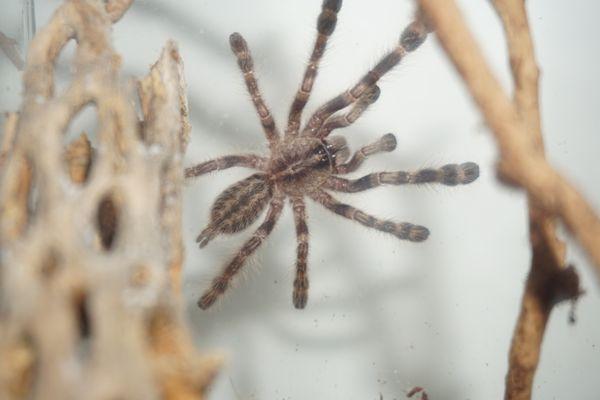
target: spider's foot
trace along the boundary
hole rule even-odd
[[[396,236],[401,239],[408,240],[414,242],[421,242],[427,239],[430,233],[428,229],[423,226],[415,225],[408,223],[400,223],[400,229],[396,232]]]
[[[223,277],[217,277],[213,282],[210,288],[200,298],[197,303],[200,308],[204,310],[208,308],[213,305],[220,295],[222,295],[226,290],[228,286],[228,280]]]
[[[217,235],[211,227],[208,227],[201,232],[196,239],[196,241],[199,245],[200,248],[203,248]]]
[[[214,304],[218,296],[216,292],[214,290],[210,290],[204,294],[198,301],[197,303],[198,307],[204,310],[208,309],[208,308]]]
[[[439,170],[442,174],[440,182],[445,185],[454,186],[460,184],[468,184],[476,180],[479,176],[479,168],[477,164],[472,162],[467,162],[459,165],[455,164],[449,164],[444,166]]]
[[[307,303],[308,295],[308,279],[303,279],[301,280],[297,279],[294,281],[293,302],[295,309],[304,309]]]
[[[383,135],[381,139],[377,142],[379,148],[383,151],[392,151],[396,148],[397,144],[397,141],[394,134],[390,133],[386,133],[388,134]]]
[[[467,184],[472,182],[476,180],[479,176],[479,167],[477,163],[471,162],[467,162],[460,165],[461,170],[463,179],[462,184]]]

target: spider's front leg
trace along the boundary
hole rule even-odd
[[[213,281],[210,288],[206,291],[198,301],[198,306],[203,309],[209,308],[228,288],[231,280],[239,271],[248,257],[252,255],[273,230],[275,224],[280,217],[283,206],[284,196],[277,193],[270,203],[270,206],[264,221],[257,229],[252,236],[242,247],[235,256],[224,269],[222,273],[217,277]]]
[[[185,169],[185,178],[197,177],[214,171],[218,171],[237,166],[245,167],[263,171],[267,168],[268,160],[267,158],[252,154],[242,154],[240,155],[229,155],[210,160]]]
[[[306,222],[306,217],[305,204],[302,197],[293,197],[290,199],[293,211],[297,238],[297,255],[296,274],[294,282],[293,301],[295,308],[302,309],[306,306],[308,295],[309,283],[307,273],[307,263],[309,244],[308,228]]]
[[[370,189],[379,186],[388,184],[393,185],[413,184],[438,183],[449,186],[473,183],[479,176],[479,168],[477,164],[472,162],[467,162],[462,164],[449,164],[437,169],[424,169],[412,172],[401,171],[387,172],[378,172],[369,174],[357,179],[350,180],[334,176],[330,176],[324,186],[329,189],[341,192],[353,193]]]
[[[296,94],[290,109],[288,120],[288,125],[286,131],[286,135],[296,135],[299,129],[302,112],[309,98],[317,74],[320,61],[325,51],[328,40],[335,28],[337,21],[337,14],[340,9],[342,4],[342,0],[324,0],[322,4],[322,9],[317,21],[317,35],[310,58],[309,62],[304,73],[302,82]]]
[[[258,114],[265,134],[269,142],[270,148],[274,148],[279,141],[279,134],[270,110],[266,105],[259,90],[257,81],[254,74],[254,66],[252,57],[250,51],[246,42],[242,35],[236,32],[230,35],[230,46],[238,61],[238,65],[242,71],[245,82],[253,103]]]
[[[355,86],[335,97],[317,109],[315,113],[311,116],[304,130],[306,134],[316,135],[323,124],[332,114],[358,101],[365,93],[376,85],[380,78],[388,72],[399,63],[406,54],[415,50],[424,42],[430,29],[422,19],[418,16],[417,20],[408,25],[401,34],[400,39],[397,46],[377,63],[373,69],[363,76]]]
[[[379,219],[347,204],[341,203],[323,190],[319,190],[310,194],[311,198],[333,212],[348,219],[356,221],[364,226],[376,229],[386,233],[390,233],[401,239],[416,242],[420,242],[426,240],[429,235],[429,230],[425,227],[408,223],[397,223],[392,221]]]

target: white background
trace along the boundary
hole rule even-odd
[[[379,188],[368,192],[337,197],[377,215],[428,226],[432,234],[426,243],[406,243],[343,219],[310,202],[308,208],[311,239],[309,265],[311,286],[308,307],[299,312],[291,304],[296,236],[288,207],[271,237],[245,269],[244,277],[213,310],[201,311],[195,305],[198,296],[252,231],[216,240],[200,251],[193,239],[207,223],[211,202],[225,187],[249,174],[247,170],[233,169],[195,180],[186,187],[184,226],[187,246],[184,289],[189,306],[187,311],[198,345],[207,351],[221,350],[229,358],[212,391],[214,399],[380,399],[401,399],[413,385],[425,386],[431,399],[502,399],[509,344],[529,263],[529,251],[524,194],[497,184],[494,174],[495,144],[462,84],[433,37],[382,80],[380,100],[353,126],[343,131],[353,149],[392,131],[399,142],[395,152],[372,157],[356,176],[373,171],[440,166],[449,162],[477,161],[482,177],[471,185],[453,188],[435,186]],[[320,0],[282,0],[138,1],[115,27],[115,46],[124,59],[124,76],[144,75],[169,37],[178,41],[185,64],[194,134],[186,158],[187,166],[220,155],[252,150],[265,152],[265,139],[227,41],[231,31],[245,35],[254,57],[261,90],[281,129],[313,44]],[[577,2],[529,0],[528,4],[538,59],[542,69],[541,100],[545,140],[549,159],[600,209],[600,172],[597,153],[600,148],[600,88],[598,48],[600,4],[591,0]],[[587,294],[578,305],[576,326],[567,324],[569,305],[560,305],[551,315],[534,390],[534,399],[597,399],[600,391],[600,331],[598,283],[580,249],[569,239],[567,260],[578,267]],[[411,17],[413,2],[392,0],[363,1],[347,0],[340,12],[338,26],[329,44],[307,112],[352,84],[392,46]],[[505,43],[499,22],[488,2],[467,0],[459,1],[498,78],[511,90]],[[2,57],[1,110],[14,109],[18,104],[17,75]],[[72,125],[72,135],[86,129],[93,135],[93,113],[89,109]],[[59,1],[37,1],[38,27],[44,24]],[[19,9],[12,16],[7,11],[1,19],[4,31],[18,33]],[[58,71],[65,77],[69,71],[65,56]]]

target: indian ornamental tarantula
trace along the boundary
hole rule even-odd
[[[289,198],[293,210],[297,239],[296,273],[293,285],[293,305],[300,310],[307,304],[309,283],[307,275],[308,235],[304,197],[310,198],[334,213],[368,227],[392,234],[400,239],[418,242],[426,240],[429,234],[428,229],[422,226],[380,219],[335,199],[327,191],[352,193],[367,190],[384,184],[399,185],[405,184],[438,183],[451,186],[471,183],[479,177],[479,166],[472,162],[445,165],[437,169],[424,169],[411,172],[400,171],[371,173],[357,179],[346,179],[339,176],[356,171],[370,155],[394,150],[396,146],[395,136],[389,132],[378,140],[361,148],[351,156],[344,137],[330,135],[332,131],[352,125],[379,96],[378,80],[401,61],[406,54],[415,50],[425,41],[429,29],[422,16],[418,15],[403,31],[396,47],[387,54],[354,86],[325,103],[312,114],[305,126],[301,127],[301,115],[310,95],[327,42],[335,27],[342,0],[324,0],[317,22],[317,37],[300,86],[292,103],[285,132],[281,135],[268,108],[263,100],[254,75],[253,61],[246,42],[239,33],[233,33],[229,39],[269,145],[270,154],[268,158],[253,154],[229,155],[210,160],[186,169],[184,177],[189,178],[236,166],[251,168],[260,171],[232,185],[218,196],[212,207],[209,225],[196,237],[201,249],[219,234],[232,234],[248,228],[268,206],[266,218],[197,302],[200,308],[207,309],[224,293],[247,259],[269,235],[281,214],[285,199]]]

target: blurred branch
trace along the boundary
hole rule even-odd
[[[118,22],[131,5],[133,2],[133,0],[105,0],[105,9],[110,19],[113,23]]]
[[[549,315],[554,305],[560,300],[577,298],[579,294],[579,279],[573,267],[565,269],[565,245],[556,236],[556,217],[546,212],[529,198],[530,239],[532,248],[532,261],[523,296],[520,313],[517,321],[509,355],[509,367],[506,378],[505,398],[512,400],[530,399],[535,375],[540,357],[542,342]],[[521,119],[539,152],[543,155],[543,143],[539,105],[539,70],[537,66],[524,0],[494,0],[493,4],[502,22],[507,39],[511,70],[515,84],[514,102]]]
[[[421,4],[437,31],[439,39],[465,81],[496,137],[501,153],[499,172],[502,178],[527,190],[529,202],[530,238],[532,249],[532,261],[512,342],[509,358],[509,369],[506,379],[505,399],[530,399],[534,375],[538,365],[545,327],[553,306],[564,299],[575,299],[580,295],[579,278],[573,267],[565,267],[565,246],[556,236],[556,216],[560,217],[584,246],[595,263],[596,272],[600,272],[600,221],[580,194],[547,163],[544,153],[539,105],[538,72],[525,6],[524,0],[494,0],[493,4],[502,21],[507,38],[511,69],[515,84],[514,101],[510,101],[492,74],[453,1],[449,0],[420,0]]]
[[[600,220],[591,207],[575,188],[551,167],[546,160],[533,135],[527,133],[529,128],[522,120],[517,109],[493,75],[454,2],[450,0],[418,0],[436,28],[439,40],[465,82],[496,138],[500,151],[499,171],[503,179],[519,186],[526,190],[532,202],[549,214],[558,216],[581,244],[591,258],[595,271],[600,279]]]
[[[0,365],[0,399],[32,398],[81,399],[117,398],[138,399],[202,399],[218,368],[220,358],[199,356],[183,319],[179,277],[183,256],[181,229],[182,159],[190,133],[182,59],[175,44],[169,41],[147,78],[141,80],[139,93],[143,107],[143,122],[136,117],[133,100],[119,78],[120,58],[110,46],[111,26],[125,11],[132,1],[65,0],[48,23],[32,40],[24,76],[24,99],[19,114],[9,114],[0,160]],[[99,125],[97,151],[84,134],[65,146],[64,135],[73,118],[88,104],[97,109]],[[72,81],[60,95],[54,92],[54,63],[67,42],[77,37]]]
[[[19,71],[23,70],[24,62],[18,49],[18,43],[13,39],[7,36],[0,32],[0,48],[3,52],[10,60],[13,64]]]

